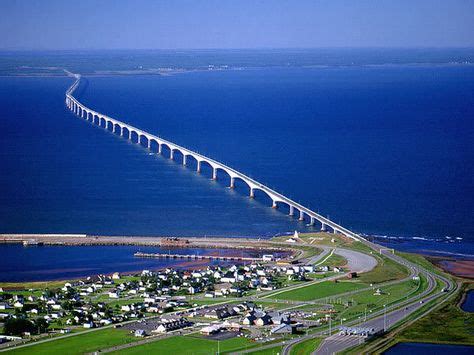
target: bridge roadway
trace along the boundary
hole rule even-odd
[[[300,222],[309,219],[309,224],[313,226],[317,220],[321,225],[321,230],[324,231],[329,228],[335,233],[341,233],[346,236],[358,240],[364,239],[361,236],[302,205],[240,172],[217,161],[142,130],[131,125],[105,115],[89,108],[78,100],[73,95],[80,82],[81,76],[70,72],[66,71],[68,75],[72,76],[76,79],[66,92],[66,97],[65,101],[68,108],[78,116],[97,125],[115,133],[131,141],[135,139],[137,144],[146,143],[149,150],[151,150],[153,142],[158,145],[158,153],[162,154],[162,149],[165,145],[170,151],[170,159],[174,159],[175,152],[179,152],[182,156],[182,164],[187,165],[188,158],[194,158],[197,164],[197,171],[201,172],[201,166],[204,162],[212,168],[212,178],[217,180],[217,171],[221,170],[228,174],[230,178],[230,188],[234,188],[236,179],[243,181],[250,188],[250,197],[254,198],[256,189],[266,193],[271,199],[273,208],[277,208],[279,203],[286,204],[289,208],[289,215],[294,216],[298,211]]]

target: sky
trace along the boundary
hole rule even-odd
[[[346,0],[314,0],[262,1],[236,0],[171,0],[167,1],[153,0],[85,0],[75,1],[53,0],[0,0],[0,49],[188,49],[211,48],[306,48],[329,47],[474,47],[474,0]]]

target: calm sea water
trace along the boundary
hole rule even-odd
[[[231,265],[237,262],[225,261],[211,261],[207,260],[193,261],[174,259],[140,258],[133,255],[138,251],[149,253],[161,253],[206,255],[223,256],[227,255],[249,257],[260,257],[262,253],[258,251],[248,250],[222,249],[178,248],[171,249],[156,247],[132,246],[42,246],[24,247],[18,244],[0,244],[0,282],[13,282],[78,279],[82,277],[100,274],[110,274],[114,272],[139,272],[145,269],[154,270],[170,267],[177,268],[197,269],[212,265]],[[272,252],[277,258],[286,254],[281,252]]]
[[[473,254],[474,160],[474,68],[470,66],[402,66],[303,68],[273,68],[189,73],[170,76],[137,76],[87,77],[78,91],[79,98],[91,107],[226,163],[356,231],[380,235],[387,242],[406,249],[466,254]],[[216,182],[210,181],[209,170],[199,176],[191,169],[157,156],[74,117],[64,108],[64,91],[72,81],[66,78],[0,78],[1,137],[0,144],[0,232],[116,234],[121,235],[194,235],[269,236],[279,233],[311,229],[282,213],[268,208],[270,202],[261,196],[251,201],[244,186],[229,191],[225,175]]]
[[[398,343],[383,354],[394,355],[412,353],[427,355],[435,354],[439,354],[441,355],[446,353],[464,355],[472,354],[474,347],[472,346],[453,345],[445,344],[414,343]]]
[[[474,312],[474,290],[469,290],[466,295],[466,297],[464,301],[461,306],[462,309],[467,312]]]

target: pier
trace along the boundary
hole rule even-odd
[[[228,256],[218,256],[206,255],[186,254],[188,255],[180,254],[175,254],[153,253],[149,253],[138,252],[134,253],[134,257],[149,258],[172,259],[200,260],[209,260],[230,261],[257,262],[270,261],[261,257],[250,257]]]
[[[165,147],[170,150],[170,160],[176,160],[176,152],[180,153],[182,160],[179,162],[186,166],[190,158],[196,161],[197,172],[200,172],[203,164],[207,164],[211,168],[213,181],[217,179],[217,174],[218,170],[225,172],[230,178],[230,184],[229,188],[234,188],[236,179],[240,180],[248,186],[250,198],[254,198],[256,190],[263,191],[272,201],[272,208],[278,208],[279,205],[284,204],[288,206],[289,210],[289,215],[296,218],[300,221],[308,220],[310,225],[320,224],[321,231],[325,231],[329,230],[335,233],[339,233],[356,240],[364,240],[361,236],[321,215],[242,173],[222,163],[145,131],[96,111],[83,104],[77,99],[73,95],[80,82],[81,75],[68,72],[67,73],[76,79],[66,92],[66,97],[65,102],[67,107],[77,116],[92,123],[97,126],[105,129],[110,132],[139,145],[144,145],[148,150],[152,151],[152,143],[158,147],[156,153],[162,155],[162,148]]]

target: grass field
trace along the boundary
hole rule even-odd
[[[250,353],[252,355],[274,355],[281,354],[282,350],[282,347],[280,346],[276,346],[271,348],[262,350],[257,350]]]
[[[373,256],[377,258],[378,265],[370,272],[361,274],[358,279],[363,282],[368,283],[379,283],[394,280],[398,280],[408,276],[409,272],[408,272],[407,268],[385,257],[381,257],[374,254]]]
[[[18,283],[12,282],[1,282],[0,287],[7,291],[11,289],[19,290],[40,289],[44,289],[48,288],[51,289],[63,287],[67,281],[40,281],[38,282],[22,282]]]
[[[272,298],[292,300],[301,301],[306,301],[318,299],[335,295],[347,292],[354,291],[368,286],[362,283],[346,282],[338,282],[324,281],[324,282],[313,284],[293,290],[286,291],[275,295],[276,296],[271,296]]]
[[[366,311],[369,315],[370,312],[378,309],[382,309],[383,305],[389,305],[395,302],[398,302],[415,292],[421,292],[426,285],[426,280],[424,278],[419,282],[411,280],[381,288],[383,293],[380,295],[374,295],[374,290],[360,292],[345,298],[337,299],[342,305],[349,301],[353,302],[352,306],[346,308],[340,304],[335,308],[339,310],[338,319],[344,318],[348,319],[364,315]]]
[[[129,355],[140,354],[182,354],[205,355],[217,353],[218,347],[219,346],[219,353],[224,353],[254,347],[258,344],[244,338],[234,338],[220,341],[219,343],[216,341],[197,337],[185,336],[181,336],[179,337],[173,337],[126,349],[111,354],[125,354]]]
[[[462,292],[459,295],[445,305],[430,313],[425,317],[417,321],[406,329],[401,332],[397,337],[399,341],[447,342],[451,343],[474,344],[474,313],[463,312],[458,305]]]
[[[312,338],[297,344],[291,349],[291,355],[308,355],[314,352],[317,347],[318,347],[322,340],[322,338]]]
[[[126,331],[110,328],[61,339],[59,339],[52,341],[13,350],[8,352],[8,354],[33,354],[37,355],[74,354],[82,354],[114,346],[133,342],[138,340]]]

